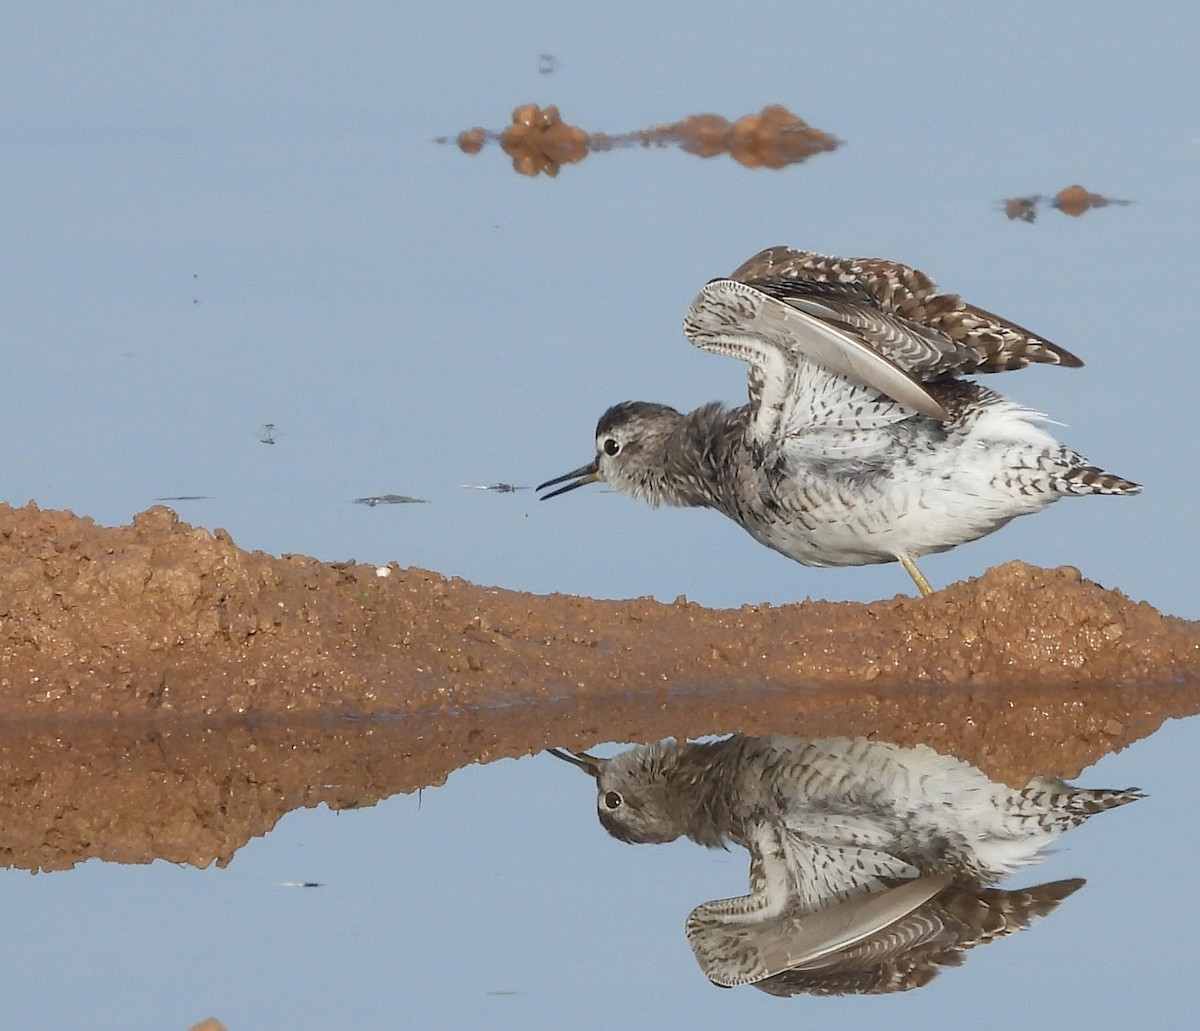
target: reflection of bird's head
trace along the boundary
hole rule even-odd
[[[670,809],[669,776],[678,747],[674,742],[660,742],[632,749],[609,759],[600,759],[584,753],[572,753],[559,749],[551,749],[552,754],[581,768],[595,778],[597,786],[597,809],[600,822],[612,836],[629,843],[666,843],[686,833],[677,815],[673,816]]]

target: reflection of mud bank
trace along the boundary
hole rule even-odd
[[[487,142],[497,142],[512,159],[514,170],[528,176],[556,175],[563,164],[581,162],[589,153],[622,147],[678,145],[686,151],[705,158],[727,153],[745,167],[778,169],[840,146],[837,139],[812,127],[780,105],[766,106],[760,113],[747,115],[732,123],[716,114],[694,115],[675,123],[657,125],[645,130],[614,135],[588,132],[563,122],[556,106],[539,107],[534,103],[515,108],[510,125],[501,132],[475,128],[461,132],[455,139],[463,153],[478,153]],[[437,142],[450,142],[444,137]]]
[[[1020,220],[1032,223],[1036,220],[1039,207],[1044,204],[1073,217],[1078,217],[1090,209],[1112,206],[1129,206],[1133,201],[1111,198],[1087,191],[1083,186],[1075,185],[1061,190],[1051,198],[1044,198],[1040,195],[1031,195],[1008,198],[1003,202],[1004,211],[1009,220]]]
[[[0,866],[60,870],[92,857],[141,864],[158,858],[199,866],[227,863],[249,839],[266,834],[287,812],[324,803],[334,810],[368,806],[397,793],[438,785],[461,766],[527,755],[558,743],[581,748],[605,740],[644,741],[730,730],[824,737],[866,735],[907,745],[923,743],[965,759],[1012,785],[1024,784],[1035,774],[1073,777],[1087,764],[1155,730],[1165,717],[1200,710],[1195,688],[1164,694],[1152,706],[1143,691],[1021,687],[1003,691],[894,689],[865,695],[841,689],[814,691],[763,689],[620,693],[366,720],[306,717],[189,721],[101,720],[11,721],[0,728]]]
[[[392,794],[443,781],[448,771],[475,760],[492,742],[477,725],[443,733],[426,719],[419,726],[304,721],[296,724],[245,720],[207,724],[135,725],[111,721],[13,727],[0,729],[0,822],[6,830],[0,845],[0,865],[45,870],[66,868],[92,857],[125,863],[146,863],[158,858],[200,866],[227,863],[244,843],[269,831],[286,812],[325,803],[335,810],[371,805]],[[423,749],[423,758],[413,761],[413,748]]]

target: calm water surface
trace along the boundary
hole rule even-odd
[[[1150,1013],[1157,1027],[1189,1026],[1195,1012],[1187,974],[1199,910],[1185,880],[1196,809],[1190,757],[1200,742],[1200,719],[1168,723],[1157,735],[1091,767],[1076,780],[1085,787],[1141,785],[1151,797],[1094,818],[1064,836],[1046,860],[1008,879],[1009,887],[1082,876],[1088,884],[1030,930],[973,951],[962,968],[946,970],[929,986],[901,996],[773,999],[750,988],[717,989],[699,971],[683,935],[684,918],[700,902],[746,891],[747,859],[743,850],[707,851],[690,843],[631,846],[610,839],[596,820],[594,789],[578,772],[546,755],[458,770],[444,786],[352,811],[300,810],[239,851],[227,868],[199,870],[160,862],[138,867],[92,860],[68,872],[0,874],[0,898],[11,932],[2,967],[9,1027],[182,1028],[212,1012],[232,1028],[455,1026],[521,1027],[564,1020],[591,1029],[669,1012],[669,1027],[704,1026],[783,1019],[851,1027],[957,1025],[1007,1029],[1015,1019],[1036,1027],[1140,1026]]]
[[[462,490],[459,484],[534,483],[591,458],[594,420],[612,402],[637,397],[686,407],[743,397],[743,367],[688,348],[678,326],[697,288],[769,243],[902,260],[1084,357],[1085,370],[1037,369],[998,379],[994,386],[1065,423],[1060,436],[1101,465],[1147,484],[1142,498],[1071,500],[923,565],[936,586],[1010,559],[1078,566],[1087,576],[1172,613],[1197,619],[1196,478],[1180,475],[1179,452],[1200,437],[1194,387],[1200,368],[1184,300],[1194,293],[1200,12],[1167,4],[1051,11],[1031,2],[988,12],[931,5],[769,6],[750,16],[710,3],[683,15],[571,4],[334,10],[278,4],[186,10],[30,7],[7,17],[0,102],[9,208],[3,240],[5,496],[121,523],[166,495],[186,520],[227,528],[242,547],[420,566],[510,588],[609,597],[686,595],[707,605],[885,597],[910,588],[899,567],[810,571],[765,550],[712,512],[651,510],[597,489],[542,507],[531,494]],[[351,812],[297,811],[219,870],[87,863],[69,873],[0,875],[6,1027],[178,1029],[213,1013],[232,1029],[425,1026],[715,1026],[776,1020],[858,1027],[1193,1026],[1191,972],[1200,914],[1184,872],[1197,849],[1196,722],[1180,722],[1082,774],[1084,785],[1145,787],[1152,797],[1074,830],[1029,879],[1084,876],[1089,884],[1034,930],[986,948],[921,991],[887,999],[781,999],[708,985],[682,938],[683,918],[698,901],[745,891],[746,857],[687,845],[622,847],[596,824],[590,786],[549,756],[461,770],[443,787]],[[554,103],[587,130],[621,131],[711,110],[733,118],[778,101],[847,145],[777,174],[666,150],[611,152],[536,181],[516,176],[495,147],[471,158],[430,140],[478,124],[497,128],[522,102]],[[1073,184],[1137,202],[1072,219],[1048,210],[1032,226],[1005,220],[999,200]],[[356,505],[353,498],[418,497],[428,504]]]

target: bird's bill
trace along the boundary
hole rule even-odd
[[[535,490],[540,491],[548,487],[570,480],[574,481],[560,488],[542,496],[539,500],[546,500],[600,480],[597,459],[588,464],[563,475],[549,480],[537,486]]]
[[[593,777],[598,778],[601,771],[601,760],[586,753],[575,753],[559,748],[549,748],[548,752],[553,755],[580,768]]]

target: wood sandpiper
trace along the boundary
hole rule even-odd
[[[597,424],[595,460],[538,486],[540,490],[571,480],[541,500],[599,481],[651,504],[713,507],[738,523],[761,543],[807,566],[843,566],[899,561],[925,596],[932,590],[914,560],[990,534],[1017,516],[1037,512],[1064,495],[1137,494],[1141,486],[1090,464],[1042,428],[1045,417],[960,375],[1001,372],[1040,362],[1078,368],[1083,363],[1072,354],[1025,329],[942,291],[917,269],[881,259],[844,259],[774,246],[752,257],[729,277],[712,281],[699,293],[684,321],[684,334],[699,348],[740,359],[749,365],[749,404],[731,410],[713,402],[686,414],[661,404],[624,402],[607,409]]]

